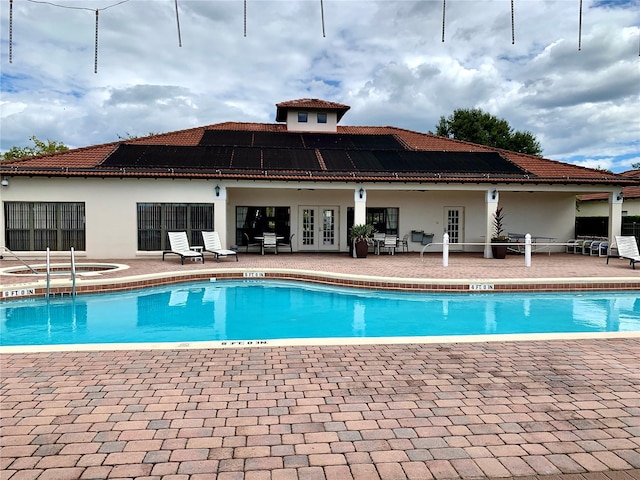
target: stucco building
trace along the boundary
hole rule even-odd
[[[339,126],[350,106],[316,99],[300,99],[277,104],[274,124],[229,122],[77,149],[62,153],[0,163],[1,187],[0,244],[22,257],[39,254],[48,247],[55,252],[75,248],[78,255],[93,258],[129,258],[157,255],[167,247],[167,231],[186,230],[193,245],[201,245],[201,230],[218,230],[224,247],[243,246],[251,238],[267,230],[293,240],[293,251],[349,252],[348,230],[352,224],[373,223],[378,231],[409,238],[409,250],[420,251],[424,245],[410,232],[434,233],[434,242],[441,242],[445,232],[449,234],[452,250],[480,251],[489,257],[493,215],[498,205],[504,207],[506,231],[555,238],[560,243],[573,236],[577,194],[600,194],[606,196],[610,237],[620,232],[623,187],[638,184],[638,179],[585,168],[546,159],[392,127]]]

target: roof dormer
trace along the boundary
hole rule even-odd
[[[301,99],[282,102],[277,105],[276,121],[281,122],[286,122],[288,131],[322,132],[337,132],[337,124],[350,107],[342,104],[316,99],[306,99]]]

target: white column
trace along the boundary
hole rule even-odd
[[[360,225],[366,223],[366,202],[367,194],[366,190],[362,187],[357,187],[354,192],[354,225]]]
[[[494,231],[494,216],[498,207],[499,197],[499,192],[495,189],[491,189],[486,192],[486,200],[485,233],[485,241],[484,258],[493,258],[491,246],[491,241]]]
[[[614,236],[621,235],[622,213],[622,209],[623,201],[622,192],[620,190],[609,193],[609,222],[608,237],[610,242],[614,241]]]
[[[218,232],[220,237],[221,245],[223,249],[227,248],[228,233],[227,228],[227,194],[226,187],[217,184],[213,189],[214,221],[214,230]]]

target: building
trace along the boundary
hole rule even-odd
[[[576,235],[595,236],[607,236],[609,219],[609,201],[606,193],[592,193],[579,196],[576,217]],[[633,235],[640,240],[640,185],[623,187],[621,192],[624,201],[621,213],[621,235]],[[621,175],[640,180],[640,170],[636,169],[620,173]]]
[[[21,257],[39,254],[48,247],[56,253],[74,247],[78,255],[93,258],[131,258],[155,255],[167,248],[167,231],[186,230],[192,245],[201,245],[200,230],[218,230],[224,247],[242,246],[264,231],[274,231],[284,238],[292,238],[294,252],[349,252],[348,228],[353,224],[373,223],[378,231],[407,238],[411,252],[423,249],[422,234],[433,233],[436,245],[448,232],[452,251],[478,251],[490,258],[493,215],[499,204],[506,212],[505,225],[507,232],[554,238],[561,243],[573,237],[577,194],[603,194],[607,199],[610,237],[620,232],[623,187],[639,184],[637,179],[550,160],[392,127],[339,126],[350,106],[316,99],[300,99],[277,104],[275,124],[229,122],[2,163],[0,243]],[[442,246],[432,245],[429,251],[437,251]]]

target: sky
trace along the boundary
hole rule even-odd
[[[541,144],[544,157],[584,166],[622,172],[640,162],[640,0],[582,0],[567,0],[513,0],[513,24],[510,0],[365,0],[246,0],[246,23],[243,0],[14,0],[10,23],[10,0],[0,0],[1,42],[0,152],[15,146],[32,145],[28,137],[60,142],[73,148],[230,121],[275,123],[276,103],[301,98],[318,98],[351,106],[340,125],[393,126],[424,133],[435,130],[440,118],[450,116],[456,109],[478,108],[505,120],[516,130],[531,132]],[[98,13],[98,46],[96,58],[96,9]]]

